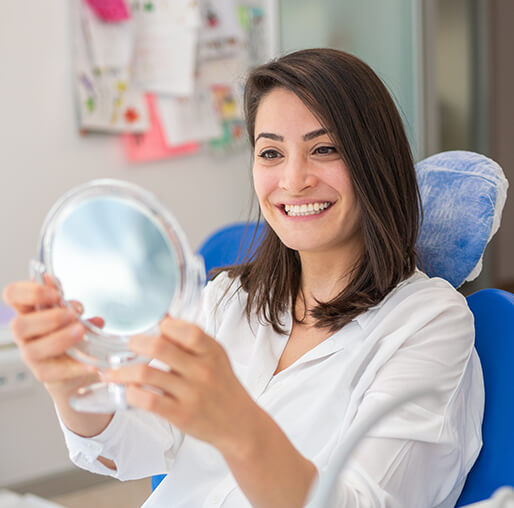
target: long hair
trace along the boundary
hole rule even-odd
[[[327,131],[347,167],[361,212],[360,224],[364,246],[364,253],[350,275],[348,285],[330,301],[319,302],[310,312],[316,326],[336,331],[363,312],[379,303],[394,287],[414,272],[417,258],[415,250],[420,214],[420,200],[412,156],[401,118],[385,86],[369,66],[354,56],[334,49],[310,49],[291,53],[254,69],[248,76],[244,94],[244,107],[250,146],[255,147],[255,120],[261,99],[275,88],[283,88],[296,94]],[[272,229],[267,224],[264,236],[256,252],[250,261],[226,268],[230,277],[240,281],[240,287],[248,293],[246,312],[248,319],[255,312],[261,321],[269,323],[278,332],[285,333],[280,317],[289,309],[297,323],[306,318],[295,315],[296,301],[300,294],[301,265],[298,253],[284,245]]]

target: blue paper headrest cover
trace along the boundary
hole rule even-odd
[[[455,287],[477,278],[482,268],[482,257],[486,246],[499,227],[503,208],[506,198],[508,183],[500,166],[489,158],[472,152],[462,151],[450,151],[436,154],[421,161],[415,166],[423,207],[423,221],[417,244],[417,249],[423,264],[422,268],[430,276],[437,276],[446,279]]]

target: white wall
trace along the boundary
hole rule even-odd
[[[214,229],[227,222],[246,219],[250,195],[250,160],[247,152],[216,159],[204,154],[131,167],[125,160],[120,141],[116,136],[96,135],[81,137],[78,133],[72,90],[69,6],[67,0],[46,0],[33,2],[2,2],[0,25],[0,228],[2,235],[0,258],[0,287],[11,281],[28,277],[28,261],[35,253],[38,234],[44,217],[55,200],[67,189],[94,178],[110,177],[128,180],[143,186],[156,194],[177,217],[194,248]],[[67,467],[67,462],[48,400],[40,390],[22,397],[0,399],[0,486]],[[22,443],[30,435],[31,450]]]

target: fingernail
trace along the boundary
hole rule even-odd
[[[104,371],[99,371],[99,375],[100,379],[104,382],[109,382],[112,378],[110,371],[108,371],[102,370]]]
[[[82,337],[85,331],[83,325],[79,323],[75,323],[75,324],[71,326],[70,331],[71,335],[77,338]]]

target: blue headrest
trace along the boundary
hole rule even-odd
[[[420,191],[424,217],[417,243],[417,249],[421,259],[423,270],[430,276],[437,276],[446,279],[455,287],[478,276],[482,267],[482,256],[487,244],[499,227],[501,215],[506,198],[508,183],[500,166],[489,158],[472,152],[462,151],[450,151],[436,154],[421,161],[415,166]]]

